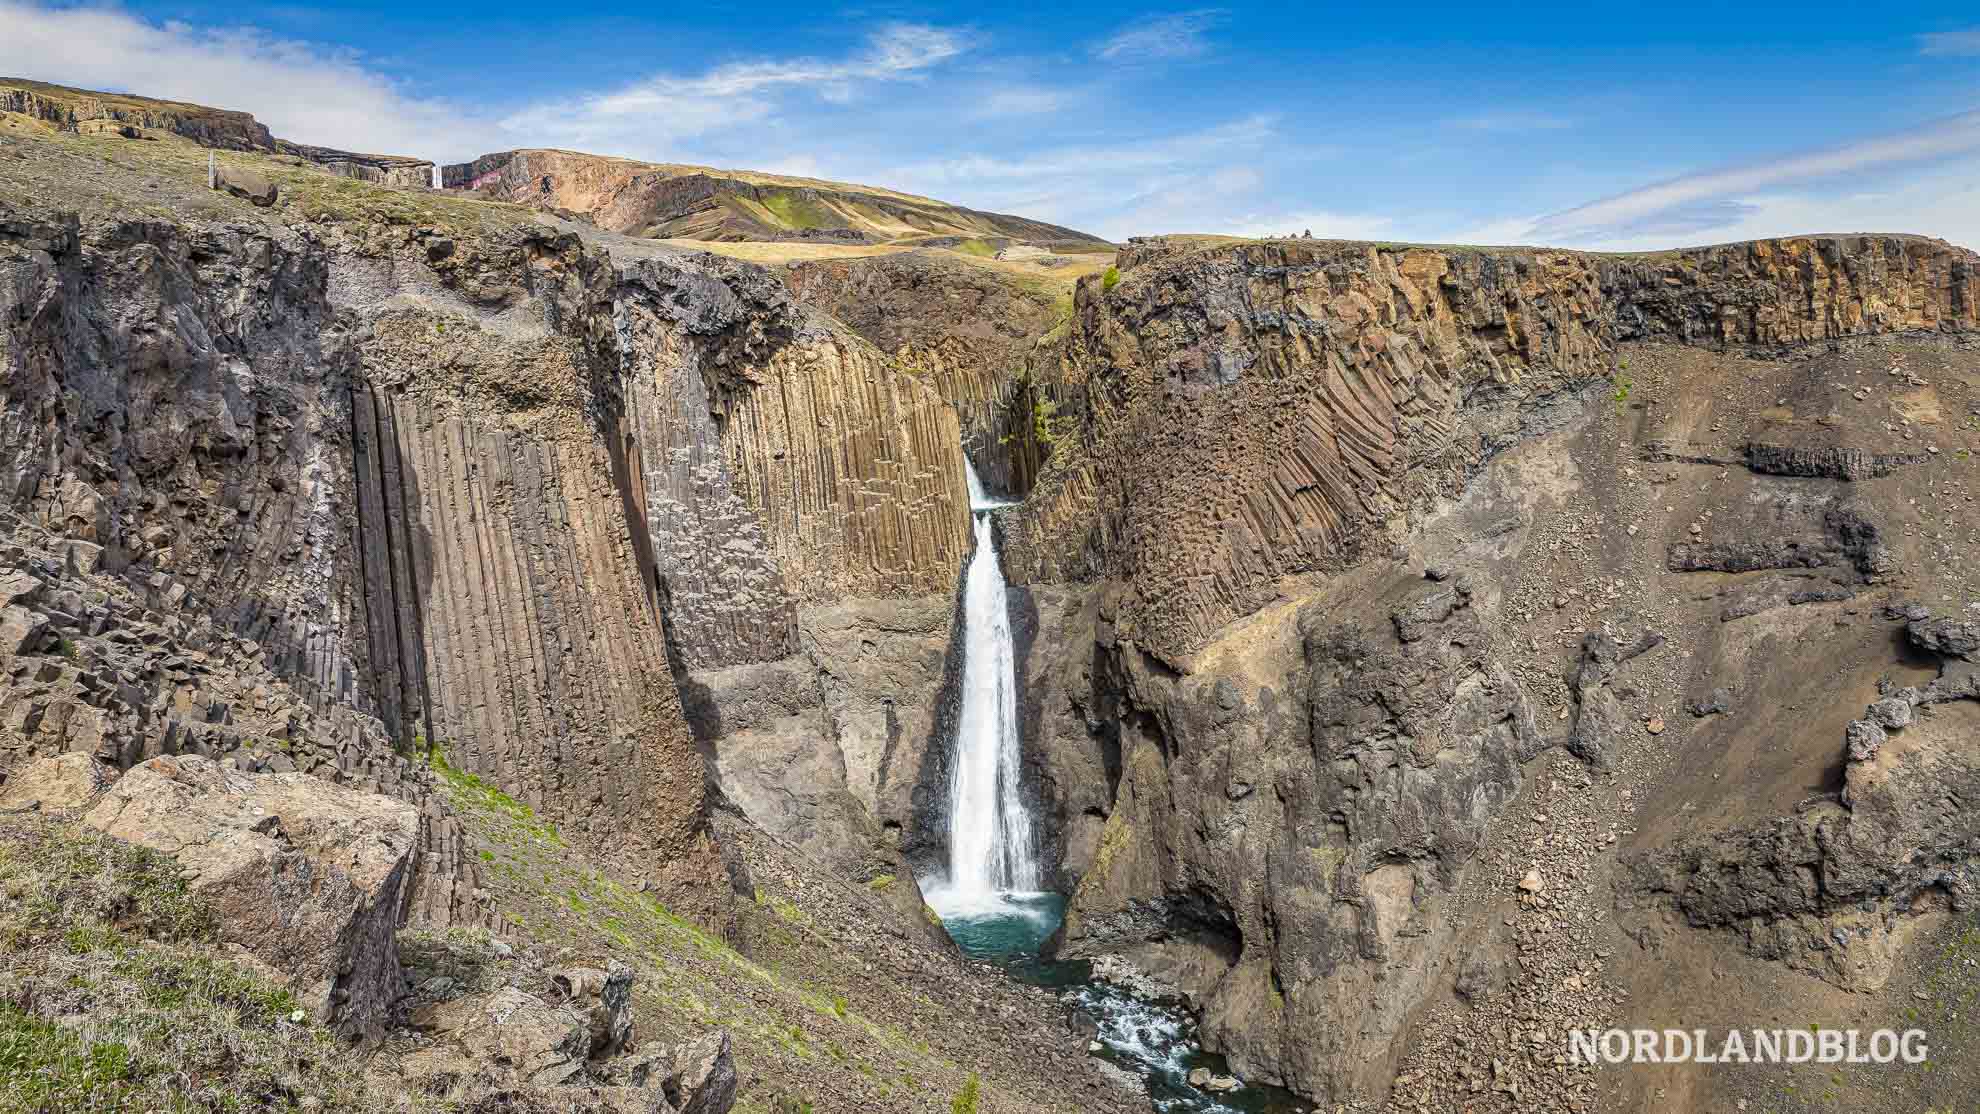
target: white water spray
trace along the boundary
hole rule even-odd
[[[949,794],[950,877],[929,894],[931,904],[943,915],[981,913],[1005,906],[1004,894],[1036,892],[1040,883],[1032,826],[1020,789],[1021,749],[1018,729],[1013,646],[1004,580],[994,542],[991,510],[1009,503],[989,499],[974,471],[966,464],[976,544],[965,578],[962,698]]]

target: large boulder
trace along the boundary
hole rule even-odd
[[[192,891],[213,907],[224,940],[241,947],[279,978],[316,1018],[345,1036],[376,1037],[403,985],[394,933],[418,826],[417,810],[403,802],[346,788],[306,774],[244,774],[198,756],[158,756],[130,770],[84,817],[84,822],[112,836],[171,854],[190,875]]]
[[[48,813],[76,813],[88,808],[117,780],[115,770],[87,754],[71,753],[39,760],[14,772],[0,788],[0,811],[21,811],[36,809]]]
[[[278,198],[278,188],[275,183],[261,174],[241,168],[217,165],[214,170],[214,188],[248,201],[255,206],[264,208],[273,206]]]

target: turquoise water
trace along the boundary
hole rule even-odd
[[[1195,1019],[1180,1001],[1141,1000],[1114,985],[1093,981],[1088,963],[1044,960],[1039,951],[1063,919],[1065,897],[1053,893],[999,894],[994,902],[965,909],[943,910],[937,894],[929,895],[954,942],[971,958],[999,965],[1015,979],[1059,991],[1062,999],[1082,1009],[1099,1023],[1100,1056],[1144,1079],[1154,1108],[1164,1114],[1288,1114],[1301,1108],[1289,1092],[1248,1082],[1239,1092],[1214,1096],[1187,1083],[1189,1072],[1201,1066],[1218,1075],[1229,1072],[1222,1058],[1202,1051],[1195,1042]]]

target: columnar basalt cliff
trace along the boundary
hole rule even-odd
[[[87,748],[118,764],[194,746],[250,764],[325,763],[378,771],[371,784],[422,800],[426,757],[499,785],[606,853],[656,878],[699,914],[720,922],[721,868],[705,827],[712,780],[676,693],[676,672],[785,658],[797,650],[797,604],[947,591],[968,548],[966,497],[953,412],[863,341],[795,305],[773,279],[751,266],[663,254],[619,264],[574,236],[516,223],[396,231],[332,219],[307,239],[276,227],[171,228],[16,210],[8,213],[8,490],[14,509],[51,535],[46,552],[87,548],[78,594],[98,567],[148,587],[140,602],[202,617],[246,659],[216,686],[175,660],[118,684],[135,664],[113,643],[77,674],[76,714],[47,715],[63,679],[23,666],[5,699],[20,755]],[[35,592],[47,616],[11,650],[44,652],[114,626],[58,593]],[[466,899],[476,874],[439,816],[427,838],[433,886]],[[441,917],[486,918],[446,896],[421,899]]]
[[[1112,292],[1084,282],[1062,379],[1082,397],[1080,441],[1028,515],[1020,571],[1047,580],[1082,570],[1100,553],[1105,576],[1133,585],[1122,620],[1143,648],[1172,661],[1201,646],[1212,631],[1268,601],[1280,576],[1346,567],[1436,498],[1454,495],[1494,449],[1517,439],[1522,405],[1612,374],[1618,340],[1668,337],[1688,343],[1774,345],[1892,332],[1970,329],[1980,322],[1974,256],[1944,243],[1898,236],[1773,241],[1648,256],[1595,256],[1572,252],[1394,248],[1295,241],[1209,247],[1151,241],[1122,253],[1122,283]]]
[[[1633,740],[1679,716],[1632,712],[1706,680],[1670,670],[1667,637],[1716,662],[1745,617],[1849,600],[1919,566],[1909,547],[1894,547],[1893,500],[1848,490],[1872,479],[1922,493],[1909,468],[1932,456],[1877,448],[1872,426],[1832,411],[1807,358],[1706,373],[1711,360],[1763,360],[1819,342],[1846,353],[1853,338],[1955,338],[1980,330],[1975,254],[1933,240],[1868,236],[1775,241],[1643,256],[1307,243],[1136,242],[1124,252],[1119,284],[1083,283],[1064,363],[1049,375],[1080,423],[1022,507],[1003,516],[1012,567],[1048,610],[1029,699],[1062,874],[1078,881],[1058,948],[1065,955],[1121,954],[1198,1002],[1207,1038],[1248,1077],[1282,1083],[1321,1102],[1378,1101],[1409,1078],[1468,1095],[1475,1077],[1511,1086],[1505,1058],[1526,1048],[1448,1044],[1444,1002],[1497,1016],[1556,1017],[1566,975],[1579,987],[1594,976],[1520,935],[1525,975],[1513,977],[1495,903],[1521,895],[1504,925],[1582,897],[1536,871],[1523,890],[1508,809],[1599,773],[1612,788],[1645,762]],[[1761,833],[1669,851],[1616,882],[1632,908],[1653,908],[1670,891],[1696,924],[1741,923],[1759,954],[1826,971],[1805,899],[1769,913],[1713,898],[1711,847],[1755,870],[1804,853]],[[1648,461],[1750,476],[1753,487],[1646,554],[1641,584],[1626,591],[1609,571],[1635,577],[1639,508],[1607,503]],[[1605,624],[1660,622],[1587,639],[1554,717],[1560,682],[1527,662],[1548,629],[1528,600],[1545,591],[1545,612],[1609,606]],[[1587,500],[1610,540],[1548,591],[1513,556],[1545,566],[1565,556],[1536,545]],[[1920,787],[1957,764],[1922,754],[1923,767],[1855,792],[1864,810],[1944,825]],[[1845,868],[1862,877],[1906,877],[1912,893],[1972,868],[1971,834],[1961,827],[1941,861],[1909,869],[1886,841]],[[1705,421],[1693,399],[1732,389],[1708,376],[1737,376],[1752,409]],[[1674,608],[1679,580],[1703,574],[1727,580],[1696,609]],[[1440,1068],[1403,1070],[1412,1035],[1437,1045]],[[1583,1079],[1555,1071],[1560,1103],[1584,1102]],[[1526,772],[1555,754],[1552,788],[1531,789]],[[1701,371],[1673,361],[1669,341],[1697,350]],[[1736,684],[1780,684],[1757,662]],[[1898,897],[1896,919],[1936,907]],[[1850,831],[1882,832],[1868,811]]]
[[[779,271],[796,298],[830,314],[891,355],[901,370],[925,382],[956,410],[962,424],[965,449],[983,482],[994,492],[1027,492],[1044,458],[1033,427],[1043,417],[1030,396],[1032,364],[1045,362],[1070,313],[1070,298],[1043,277],[958,258],[955,252],[933,248],[880,256],[795,262]]]

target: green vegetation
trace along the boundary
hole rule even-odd
[[[1613,379],[1614,389],[1612,396],[1618,416],[1621,416],[1631,392],[1632,382],[1629,378],[1618,375]]]
[[[881,874],[869,880],[866,885],[875,892],[886,892],[898,881],[893,874]]]
[[[168,857],[68,825],[27,817],[0,817],[0,1043],[0,1112],[91,1110],[188,1112],[316,1109],[330,1111],[372,1109],[353,1059],[336,1037],[309,1021],[291,994],[222,956],[217,948],[216,921]]]
[[[833,220],[830,211],[818,203],[804,199],[794,193],[779,191],[765,192],[760,202],[784,227],[794,230],[809,230],[835,226],[838,222]]]
[[[1120,274],[1117,266],[1109,265],[1103,273],[1102,284],[1103,292],[1109,292],[1120,282]]]
[[[980,1079],[976,1073],[971,1073],[964,1085],[955,1096],[951,1104],[951,1114],[977,1114],[979,1109]]]
[[[66,637],[61,637],[58,642],[57,651],[60,656],[71,661],[77,660],[78,655],[76,646],[73,641]]]
[[[969,238],[962,241],[956,245],[956,250],[969,255],[985,258],[994,258],[997,250],[985,240],[978,238]]]

